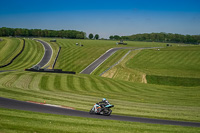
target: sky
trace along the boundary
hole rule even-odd
[[[101,38],[109,38],[110,35],[118,35],[122,36],[143,33],[150,33],[154,32],[157,33],[161,32],[172,33],[196,35],[200,35],[200,0],[131,0],[33,0],[0,0],[0,27],[21,28],[35,29],[68,30],[74,30],[83,31],[87,33],[87,37],[90,33],[95,34],[99,34]]]

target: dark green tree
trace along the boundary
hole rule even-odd
[[[93,37],[94,37],[92,33],[89,34],[89,39],[93,39]]]
[[[94,38],[97,40],[99,39],[99,35],[97,33]]]
[[[118,35],[114,35],[113,39],[114,37],[114,40],[120,40],[122,38]]]
[[[109,39],[112,40],[115,38],[112,36],[110,36]]]

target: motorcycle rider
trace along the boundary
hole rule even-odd
[[[100,105],[101,109],[100,107],[98,111],[97,110],[96,108],[95,111],[95,112],[101,112],[101,110],[103,110],[105,106],[109,104],[109,102],[104,98],[103,97],[102,101],[101,101],[95,104]]]

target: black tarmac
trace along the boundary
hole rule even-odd
[[[39,42],[43,45],[45,49],[45,53],[42,59],[37,65],[41,66],[39,67],[44,67],[50,60],[53,52],[51,47],[47,42],[40,40],[36,40]]]
[[[108,58],[114,53],[119,50],[121,49],[125,49],[123,48],[113,48],[109,50],[107,52],[101,56],[91,64],[87,67],[81,72],[79,73],[86,74],[90,74],[91,73],[100,65]]]
[[[187,126],[196,127],[200,127],[200,123],[196,122],[191,122],[177,121],[167,120],[155,119],[147,118],[133,117],[125,116],[113,115],[109,116],[95,115],[91,115],[87,112],[69,109],[65,108],[49,106],[50,105],[45,105],[27,102],[10,99],[6,98],[0,97],[0,108],[4,108],[22,110],[37,112],[40,112],[45,113],[62,115],[75,116],[81,117],[94,118],[110,120],[118,120],[122,121],[139,122],[144,123],[159,124],[170,125]],[[89,108],[88,111],[90,110]]]

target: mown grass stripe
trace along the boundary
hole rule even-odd
[[[41,79],[43,76],[42,74],[38,74],[33,72],[33,73],[30,74],[33,76],[33,77],[29,86],[30,89],[33,90],[39,90],[39,86]]]
[[[61,79],[60,86],[61,90],[66,91],[70,88],[67,88],[67,76],[69,75],[63,75],[62,77],[61,75]]]
[[[23,46],[23,43],[21,39],[15,38],[7,38],[7,42],[1,50],[0,53],[0,63],[1,65],[5,65],[7,64],[19,53]]]
[[[74,84],[74,79],[73,81],[74,77],[75,76],[68,75],[67,78],[67,88],[68,88],[73,91],[76,90]]]
[[[32,55],[33,54],[33,56],[35,51],[35,55],[36,53],[36,51],[35,50],[33,51],[33,49],[30,49],[34,47],[35,48],[35,44],[34,46],[33,44],[31,48],[30,46],[31,44],[28,42],[29,43],[25,44],[25,50],[23,51],[27,54],[24,56],[18,56],[22,58],[18,59],[20,60],[20,62],[14,61],[17,63],[13,64],[13,66],[11,67],[15,68],[22,67],[28,64],[27,63],[30,59],[31,61],[30,55]],[[33,53],[32,52],[28,52],[29,50],[33,52]],[[22,59],[23,61],[24,62],[21,61]]]
[[[40,83],[40,89],[45,90],[49,90],[47,88],[48,86],[47,85],[49,76],[44,76],[46,75],[42,76]]]
[[[94,91],[92,92],[97,91],[101,91],[95,80],[95,79],[90,76],[89,78],[88,76],[88,80],[90,81],[88,81],[90,84],[91,91]]]
[[[49,91],[53,91],[58,89],[59,91],[59,89],[55,87],[55,82],[56,78],[55,80],[56,76],[57,75],[53,75],[49,76],[48,74],[47,88]],[[59,83],[58,82],[58,84],[59,84]]]
[[[20,77],[15,81],[14,86],[17,88],[25,89],[29,89],[29,85],[32,79],[32,76],[30,74],[26,74],[24,75],[20,75]]]
[[[10,84],[13,84],[17,78],[19,76],[15,75],[5,75],[2,79],[1,77],[0,84],[2,86],[8,87],[13,86]]]
[[[81,90],[86,91],[88,91],[88,89],[85,82],[86,82],[84,77],[80,77],[78,78],[79,80]]]
[[[55,90],[62,90],[61,87],[61,76],[60,75],[56,75],[55,77],[54,84]]]

